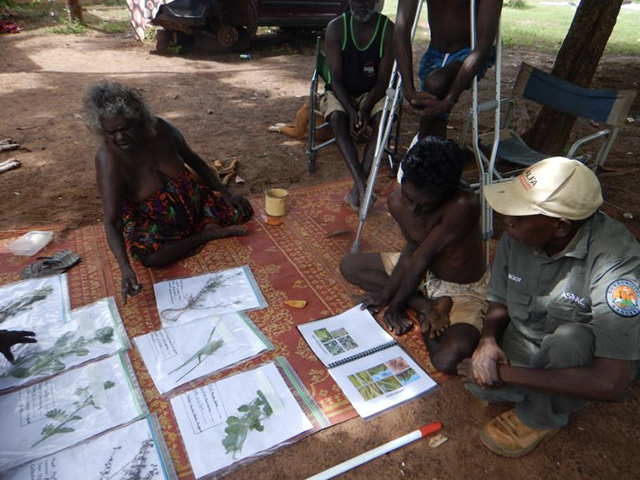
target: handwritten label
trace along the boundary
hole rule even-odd
[[[163,361],[180,355],[180,352],[174,339],[169,330],[162,329],[151,333],[149,337],[152,348],[158,360]]]
[[[216,426],[226,422],[227,415],[219,393],[216,384],[212,384],[187,393],[181,397],[185,408],[194,434],[198,434]]]
[[[45,381],[25,389],[19,391],[20,426],[24,427],[28,425],[46,419],[46,413],[56,407],[54,389],[51,381]]]
[[[57,480],[59,479],[57,467],[57,457],[52,457],[50,458],[41,460],[31,464],[29,468],[30,480]]]
[[[184,298],[184,282],[181,280],[176,280],[168,282],[168,292],[170,297],[170,301],[172,305],[179,305],[183,303],[182,301]]]

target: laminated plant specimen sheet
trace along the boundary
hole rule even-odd
[[[275,363],[271,362],[254,369],[237,374],[175,397],[170,401],[196,478],[213,473],[227,473],[229,467],[243,463],[271,451],[279,445],[313,428],[313,426],[284,379]]]
[[[44,278],[26,280],[0,287],[0,329],[11,330],[24,330],[26,326],[34,326],[40,323],[63,322],[69,320],[70,310],[70,303],[67,276],[63,274]]]
[[[26,323],[20,327],[25,330],[31,330],[36,333],[37,343],[17,345],[12,348],[16,360],[12,365],[4,357],[0,357],[0,390],[13,387],[61,372],[66,369],[112,353],[130,348],[130,344],[113,298],[109,297],[82,308],[74,309],[71,313],[71,319],[67,321],[45,317],[31,324]]]
[[[163,394],[194,379],[207,375],[253,357],[262,352],[273,348],[273,346],[244,313],[228,313],[195,320],[182,325],[166,328],[135,338],[134,341],[159,392]]]
[[[0,436],[0,472],[61,450],[93,436],[133,420],[147,413],[145,404],[127,358],[117,354],[59,375],[13,392],[0,396],[0,421],[4,434]]]
[[[155,416],[149,416],[144,419],[111,431],[105,434],[54,454],[31,462],[21,467],[5,472],[2,476],[3,480],[70,480],[74,479],[91,480],[122,480],[126,479],[153,480],[172,480],[177,478],[165,445]]]
[[[332,377],[343,391],[360,416],[365,418],[417,396],[435,387],[436,383],[398,344],[376,321],[367,310],[360,310],[360,305],[336,316],[299,325],[298,328],[310,347],[328,369]]]
[[[172,280],[156,283],[154,289],[159,313],[163,326],[167,327],[212,315],[264,308],[268,305],[260,291],[249,267],[244,266],[193,277]]]

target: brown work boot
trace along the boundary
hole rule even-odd
[[[560,429],[560,428],[539,430],[531,428],[524,424],[517,416],[513,408],[501,414],[486,424],[482,432],[480,437],[485,446],[495,453],[507,457],[517,457],[530,452],[540,443],[544,440],[553,437]]]

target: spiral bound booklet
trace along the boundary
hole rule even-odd
[[[330,374],[343,391],[361,417],[365,418],[417,396],[435,387],[436,383],[428,375],[398,344],[394,338],[382,328],[367,310],[360,310],[360,305],[336,316],[299,325],[298,329],[313,351],[328,369]]]

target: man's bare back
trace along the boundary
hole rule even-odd
[[[402,202],[402,193],[399,189],[389,197],[388,203],[389,211],[400,227],[405,239],[416,247],[426,240],[431,241],[430,235],[438,227],[451,223],[458,223],[468,227],[461,229],[459,238],[455,241],[440,248],[436,245],[436,252],[429,264],[429,270],[439,278],[445,281],[463,284],[475,282],[481,278],[485,270],[479,223],[479,216],[480,208],[478,198],[474,193],[461,189],[445,202],[432,211],[421,215],[412,215]]]
[[[413,146],[401,163],[404,174],[401,188],[390,196],[388,202],[389,211],[398,224],[407,242],[401,252],[351,254],[344,258],[340,266],[343,277],[369,292],[361,298],[362,308],[367,308],[375,312],[388,306],[383,319],[389,329],[397,334],[406,333],[413,325],[406,312],[408,306],[416,312],[423,336],[434,365],[443,372],[453,373],[460,360],[472,354],[480,335],[481,322],[486,308],[486,284],[485,263],[479,226],[480,214],[479,201],[475,194],[461,187],[460,179],[464,157],[456,144],[436,137],[427,137]]]

